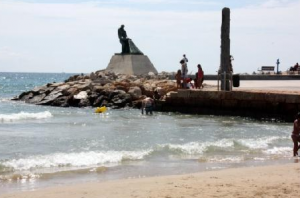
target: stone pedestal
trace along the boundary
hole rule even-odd
[[[149,73],[149,72],[153,72],[155,74],[159,73],[157,71],[147,56],[143,55],[139,55],[129,54],[125,55],[119,54],[115,54],[111,59],[109,64],[106,69],[107,71],[111,71],[115,73],[133,75],[145,75]]]

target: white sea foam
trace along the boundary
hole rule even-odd
[[[11,102],[11,98],[0,98],[0,102]]]
[[[49,111],[45,111],[43,112],[33,113],[23,112],[12,114],[0,114],[0,122],[11,122],[21,120],[25,120],[40,119],[44,119],[49,118],[53,116]]]
[[[40,168],[61,167],[65,166],[76,167],[86,167],[98,165],[119,163],[124,160],[139,160],[150,154],[153,151],[149,150],[144,151],[136,151],[138,152],[130,151],[116,151],[98,152],[90,151],[92,152],[70,153],[58,153],[49,155],[37,156],[30,157],[22,159],[15,159],[3,162],[2,165],[6,167],[12,168],[15,170],[27,170],[35,168]]]
[[[212,163],[216,162],[229,163],[239,163],[243,161],[244,161],[244,157],[240,156],[242,157],[238,156],[233,156],[229,157],[214,157],[207,159],[207,161]]]
[[[198,142],[192,142],[185,144],[181,145],[177,144],[173,144],[163,145],[161,146],[169,148],[171,150],[178,150],[186,154],[192,155],[203,154],[208,148],[212,146],[216,147],[225,148],[229,148],[234,146],[234,144],[232,140],[223,139],[215,142],[206,142],[202,143]]]
[[[270,144],[275,141],[280,139],[284,139],[281,137],[275,136],[273,137],[269,137],[254,139],[243,139],[237,140],[237,142],[251,149],[265,149],[269,147],[269,143]]]
[[[263,150],[263,153],[271,155],[291,155],[293,149],[290,147],[273,147],[275,148],[265,150],[264,152]]]

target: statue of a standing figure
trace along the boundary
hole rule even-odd
[[[122,46],[122,54],[139,54],[143,55],[143,54],[135,45],[132,40],[127,37],[127,34],[124,28],[126,26],[122,25],[121,26],[118,30],[118,35],[120,42]]]
[[[122,46],[122,54],[126,53],[130,53],[129,50],[129,44],[128,42],[129,38],[127,38],[127,34],[124,28],[126,26],[122,25],[121,26],[118,30],[118,35],[120,42]]]

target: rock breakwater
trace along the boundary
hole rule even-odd
[[[25,101],[27,103],[39,105],[46,105],[62,107],[86,107],[90,106],[93,107],[105,106],[113,108],[134,107],[139,108],[142,100],[146,97],[152,97],[156,89],[163,98],[168,92],[177,90],[176,83],[168,78],[169,74],[165,73],[161,73],[157,75],[151,73],[145,76],[140,76],[117,74],[103,70],[100,70],[87,75],[75,75],[70,77],[64,82],[59,82],[49,83],[40,87],[36,87],[29,91],[24,92],[14,98],[13,100]]]

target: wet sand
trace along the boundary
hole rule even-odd
[[[246,198],[261,197],[265,198],[272,197],[281,197],[298,198],[300,194],[300,182],[299,178],[300,172],[300,166],[299,159],[293,159],[290,164],[259,167],[238,168],[205,172],[194,174],[134,179],[128,179],[115,181],[92,183],[88,183],[71,186],[63,186],[39,190],[32,192],[27,192],[1,195],[0,198],[100,198],[104,197],[111,198],[180,198],[205,197],[220,197],[224,198],[231,197],[241,197]]]

